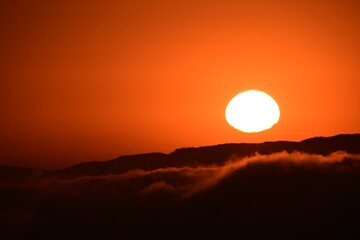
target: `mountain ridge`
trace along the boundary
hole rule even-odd
[[[0,174],[0,235],[13,239],[23,239],[33,236],[39,239],[63,239],[69,236],[79,236],[90,239],[96,238],[103,239],[174,239],[227,239],[240,238],[263,239],[272,236],[277,239],[287,239],[293,236],[297,239],[329,238],[342,239],[358,239],[360,235],[358,225],[360,194],[360,134],[329,137],[318,137],[298,142],[289,142],[283,141],[254,144],[226,144],[196,148],[178,149],[169,154],[154,153],[123,156],[109,161],[81,163],[62,170],[47,172],[38,172],[7,167],[4,175]],[[250,155],[247,160],[240,157]],[[230,156],[241,156],[234,159]]]
[[[271,141],[260,143],[227,143],[208,146],[179,148],[168,154],[158,152],[146,153],[131,155],[124,155],[114,159],[105,161],[100,161],[84,162],[65,168],[57,170],[43,170],[28,168],[5,166],[0,166],[0,181],[10,179],[22,180],[30,178],[32,179],[36,176],[71,178],[85,176],[98,176],[112,174],[120,174],[131,170],[140,169],[147,171],[163,168],[172,167],[192,167],[211,164],[222,165],[233,156],[242,157],[250,156],[256,153],[263,154],[269,154],[284,151],[291,152],[298,151],[313,154],[317,154],[326,155],[340,150],[355,154],[360,154],[360,134],[341,134],[329,137],[316,137],[305,139],[299,142],[291,141]]]

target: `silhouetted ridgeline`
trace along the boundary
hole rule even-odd
[[[70,238],[83,239],[267,239],[360,239],[359,219],[360,213],[360,134],[342,135],[326,138],[314,138],[299,142],[270,142],[258,144],[227,144],[207,147],[179,149],[169,154],[155,153],[125,156],[110,161],[81,163],[59,171],[42,171],[31,169],[7,167],[0,167],[0,239],[66,239]]]
[[[200,165],[207,165],[211,164],[222,165],[233,156],[243,157],[252,155],[256,153],[263,154],[267,154],[284,151],[291,152],[297,151],[325,155],[341,150],[355,154],[360,153],[360,134],[344,134],[331,137],[317,137],[304,140],[300,142],[280,141],[276,142],[254,143],[225,144],[195,148],[184,148],[178,149],[169,154],[159,153],[152,153],[122,156],[116,159],[108,161],[103,161],[85,162],[63,169],[56,171],[51,171],[17,167],[0,166],[0,181],[9,180],[14,181],[18,181],[36,178],[41,176],[45,176],[49,177],[54,176],[66,178],[85,176],[98,176],[110,174],[121,174],[133,169],[151,170],[169,167],[183,167],[185,166],[192,167]]]
[[[256,153],[263,154],[267,154],[284,151],[290,152],[297,151],[316,154],[326,155],[336,151],[342,150],[351,153],[360,153],[360,134],[351,134],[347,135],[339,135],[331,137],[318,137],[312,138],[299,142],[279,141],[277,142],[253,143],[225,144],[195,148],[186,148],[178,149],[169,154],[157,153],[153,153],[125,156],[120,157],[116,159],[108,161],[85,162],[65,169],[53,172],[54,176],[68,177],[77,177],[87,175],[92,176],[123,173],[134,169],[151,170],[168,167],[182,167],[187,166],[192,167],[200,165],[204,165],[215,164],[219,165],[223,164],[233,156],[243,157],[252,155]]]

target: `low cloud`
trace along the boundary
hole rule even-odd
[[[282,152],[266,155],[256,154],[250,157],[240,158],[234,156],[221,166],[216,165],[192,167],[170,168],[165,168],[148,171],[137,169],[123,174],[92,177],[88,176],[64,180],[54,178],[38,179],[31,182],[5,185],[0,188],[0,223],[8,232],[12,229],[17,232],[32,229],[42,228],[54,230],[58,224],[64,224],[69,229],[83,230],[95,222],[100,225],[98,229],[106,229],[110,226],[120,224],[124,229],[129,230],[131,224],[143,225],[145,221],[159,221],[167,225],[167,217],[175,222],[186,217],[189,212],[199,211],[198,215],[208,219],[207,213],[198,210],[207,207],[211,209],[232,207],[235,212],[239,210],[243,216],[251,217],[264,214],[269,212],[273,215],[272,206],[279,209],[279,214],[285,214],[292,209],[287,202],[282,203],[286,211],[280,209],[277,203],[289,199],[301,205],[313,207],[313,202],[308,202],[313,198],[320,198],[325,201],[322,196],[329,196],[330,202],[340,194],[350,194],[357,189],[354,185],[360,172],[360,156],[338,151],[326,156],[296,152],[291,153]],[[76,226],[77,221],[84,218],[83,226]],[[318,195],[319,189],[325,195]],[[203,219],[196,219],[200,221],[208,221]],[[145,226],[153,224],[147,222]]]

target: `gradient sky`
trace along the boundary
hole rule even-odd
[[[285,140],[300,140],[311,137],[360,132],[360,67],[360,2],[347,0],[330,1],[264,1],[204,0],[196,1],[114,1],[41,0],[25,1],[1,0],[0,5],[0,117],[0,164],[54,169],[85,161],[108,160],[121,155],[148,152],[169,152],[180,147],[211,145],[232,142],[255,142]],[[280,122],[269,130],[259,133],[241,133],[227,124],[224,114],[227,103],[238,93],[250,89],[265,91],[278,102],[281,112]]]

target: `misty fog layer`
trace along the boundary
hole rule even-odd
[[[326,156],[297,152],[289,153],[284,151],[266,155],[257,154],[245,158],[232,157],[223,165],[203,165],[195,167],[162,168],[149,171],[139,169],[116,175],[88,176],[67,179],[51,178],[37,178],[24,182],[2,182],[0,186],[0,227],[2,234],[19,235],[35,234],[46,237],[56,232],[62,236],[70,233],[97,236],[130,236],[142,238],[157,236],[161,238],[171,237],[173,233],[182,238],[191,238],[200,233],[204,236],[228,235],[236,234],[235,229],[240,229],[238,233],[244,236],[264,236],[268,234],[281,235],[296,231],[306,234],[327,234],[337,229],[334,234],[356,234],[354,218],[359,214],[358,202],[360,198],[360,155],[350,154],[343,151],[337,151]]]

